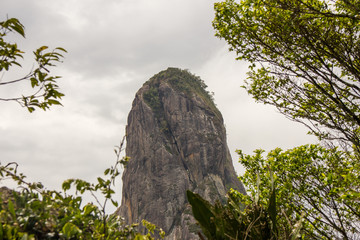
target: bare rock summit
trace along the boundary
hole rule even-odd
[[[147,81],[136,94],[128,119],[128,124],[126,130],[126,155],[131,158],[122,176],[123,185],[121,206],[117,212],[129,223],[139,222],[143,219],[150,221],[163,229],[166,233],[166,239],[198,239],[197,233],[200,229],[196,224],[191,213],[191,208],[187,201],[186,190],[190,190],[199,194],[209,201],[213,202],[217,199],[224,201],[227,192],[231,187],[245,194],[245,190],[236,175],[226,141],[226,133],[222,116],[214,103],[211,94],[207,93],[205,83],[198,77],[185,70],[174,68],[170,68],[157,74]]]

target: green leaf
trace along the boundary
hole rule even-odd
[[[38,80],[36,78],[32,78],[30,79],[32,88],[35,88],[33,87],[38,86]]]
[[[72,238],[81,233],[81,231],[77,226],[70,222],[67,223],[63,226],[62,231],[64,233],[65,237],[70,238]]]
[[[26,240],[30,239],[28,234],[26,232],[21,238],[21,240]]]
[[[276,220],[277,216],[276,201],[276,190],[274,187],[271,191],[271,195],[270,196],[268,210],[272,224],[273,230],[276,235],[277,232],[277,224]]]
[[[116,207],[118,207],[118,202],[112,199],[111,200],[112,204]]]
[[[212,207],[210,203],[201,197],[197,194],[191,192],[191,191],[187,190],[187,197],[190,204],[191,204],[194,218],[198,221],[204,231],[204,233],[208,232],[210,235],[214,236],[216,231],[214,224],[210,220],[215,217],[211,210]]]
[[[4,223],[0,223],[0,240],[3,240],[4,238],[3,224]]]
[[[58,47],[54,49],[60,50],[66,53],[67,53],[67,49],[66,51],[65,49],[61,47]]]
[[[97,178],[99,184],[102,186],[105,184],[105,180],[100,177]]]
[[[20,22],[19,20],[15,18],[12,18],[7,20],[12,23],[11,29],[18,33],[22,36],[25,37],[25,34],[24,27]]]
[[[16,219],[16,215],[14,207],[14,205],[11,199],[9,199],[8,203],[8,207],[9,211],[13,218],[14,221]]]
[[[93,205],[89,204],[85,206],[84,209],[84,214],[85,216],[90,214],[91,212],[95,210],[95,207]]]
[[[59,101],[52,99],[48,99],[48,103],[51,105],[62,105]]]
[[[76,180],[72,179],[67,179],[69,180],[65,180],[62,185],[62,189],[65,191],[69,190],[71,186],[71,184]]]
[[[49,48],[48,47],[48,46],[42,46],[36,50],[39,52],[43,51]]]
[[[149,237],[145,235],[137,234],[136,235],[134,239],[135,240],[149,240]]]

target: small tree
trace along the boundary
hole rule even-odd
[[[60,78],[59,76],[53,76],[49,75],[49,67],[55,66],[56,63],[60,62],[63,57],[62,53],[67,51],[65,49],[58,47],[51,51],[47,51],[48,47],[46,46],[42,46],[33,52],[37,66],[26,75],[18,79],[10,80],[4,80],[2,76],[0,79],[0,87],[11,84],[15,84],[26,81],[30,83],[30,85],[33,90],[31,94],[6,98],[0,96],[0,101],[14,101],[19,103],[22,107],[26,107],[30,113],[32,112],[37,108],[45,110],[49,109],[53,105],[61,105],[59,100],[65,95],[60,92],[56,80]],[[23,58],[24,53],[18,48],[17,44],[6,41],[6,37],[11,33],[15,33],[23,37],[25,37],[24,27],[17,18],[11,18],[0,23],[0,73],[11,70],[15,66],[22,67],[19,62],[19,58]]]

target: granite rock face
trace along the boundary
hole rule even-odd
[[[186,189],[200,194],[209,201],[213,202],[217,199],[224,201],[226,193],[231,187],[245,193],[244,187],[237,178],[226,142],[226,134],[221,114],[213,103],[211,95],[205,90],[206,86],[202,80],[187,71],[174,68],[170,68],[159,73],[146,82],[137,93],[128,117],[127,133],[126,155],[131,158],[123,174],[123,189],[121,206],[117,212],[129,223],[139,222],[143,219],[150,221],[163,229],[167,234],[166,239],[198,239],[196,234],[199,229],[191,214],[191,210],[186,197]]]

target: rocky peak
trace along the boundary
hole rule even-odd
[[[157,74],[147,81],[136,94],[132,107],[128,117],[126,153],[130,160],[123,174],[123,183],[122,204],[118,212],[123,216],[128,223],[139,221],[145,219],[161,227],[167,234],[167,239],[195,239],[198,229],[191,215],[191,210],[186,198],[186,189],[198,193],[211,202],[217,199],[224,201],[226,193],[231,187],[245,193],[244,187],[237,179],[226,141],[226,134],[221,114],[214,103],[211,94],[207,93],[205,83],[198,77],[185,70],[174,68],[170,68]]]

